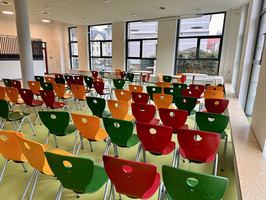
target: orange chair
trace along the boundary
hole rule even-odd
[[[58,98],[62,99],[64,103],[64,101],[65,99],[69,99],[73,97],[75,95],[65,93],[66,89],[65,85],[63,84],[53,84],[53,87],[56,94]],[[70,102],[67,103],[70,104]]]
[[[142,93],[143,91],[143,86],[133,85],[129,85],[129,91],[131,92],[135,92]]]
[[[80,134],[80,140],[76,153],[77,156],[81,145],[82,143],[83,145],[83,138],[89,139],[88,140],[90,144],[91,151],[93,151],[92,145],[91,142],[100,141],[106,139],[108,136],[107,131],[106,133],[105,129],[100,128],[100,118],[96,116],[91,116],[78,114],[72,113],[71,115],[74,123]]]
[[[127,102],[114,100],[108,100],[108,106],[113,118],[118,119],[124,120],[131,121],[135,119],[133,115],[128,115],[129,104]]]
[[[163,74],[161,73],[159,73],[158,76],[160,82],[163,82]]]
[[[74,105],[76,105],[77,110],[78,109],[77,102],[78,101],[80,106],[80,110],[82,110],[81,105],[81,101],[86,101],[85,90],[86,92],[85,86],[83,85],[71,85],[71,90],[74,95],[75,101],[74,99],[74,104],[72,108],[72,112],[71,110],[72,113],[74,109]]]
[[[53,77],[45,77],[45,82],[53,83],[57,83],[55,81],[55,78]]]
[[[204,91],[204,99],[223,99],[224,95],[224,92],[223,91],[215,90],[208,90]]]
[[[39,91],[41,87],[41,85],[39,81],[27,81],[28,86],[38,98],[39,94],[40,95]]]
[[[219,86],[214,86],[208,85],[207,88],[207,90],[214,90],[223,91],[223,87]]]
[[[5,88],[1,86],[0,87],[0,99],[6,100],[8,103],[10,100],[10,98],[6,96]]]
[[[115,72],[116,78],[121,78],[121,70],[120,69],[116,69]]]
[[[115,94],[118,101],[124,101],[129,103],[130,106],[132,103],[131,101],[130,103],[131,96],[131,92],[129,90],[115,89]]]
[[[38,177],[40,172],[43,174],[49,175],[53,175],[53,173],[50,168],[45,156],[44,152],[48,149],[49,145],[45,145],[29,140],[22,137],[18,134],[16,133],[17,138],[19,144],[22,151],[29,163],[34,169],[34,170],[30,179],[23,195],[21,199],[23,200],[24,199],[26,195],[30,185],[35,175],[35,177],[34,184],[33,184],[31,193],[29,199],[32,199],[36,185]],[[74,156],[74,155],[59,149],[54,149],[56,150],[54,150],[48,152],[69,156]],[[66,162],[65,164],[67,166],[68,166]]]
[[[153,96],[153,100],[157,108],[158,111],[161,108],[165,108],[174,109],[174,107],[170,107],[170,104],[171,106],[173,100],[173,96],[172,95],[160,94],[154,93]]]
[[[176,76],[181,76],[181,77],[177,79],[177,83],[183,83],[181,84],[185,83],[187,77],[186,76],[186,75],[181,74],[183,73],[176,73]]]
[[[2,179],[9,160],[13,160],[16,163],[21,163],[24,169],[24,172],[27,172],[27,170],[24,164],[24,162],[27,162],[27,160],[20,147],[16,136],[16,133],[22,137],[24,137],[24,136],[21,132],[9,131],[0,131],[0,152],[6,160],[1,174],[0,181],[0,183]]]
[[[24,109],[22,104],[24,104],[24,101],[20,98],[19,97],[19,93],[17,88],[7,87],[5,88],[4,88],[6,93],[10,100],[13,104],[11,107],[12,112],[13,111],[13,107],[17,104],[19,104],[20,105],[23,112],[24,112]]]

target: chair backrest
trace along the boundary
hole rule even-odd
[[[116,69],[115,72],[115,76],[118,78],[119,77],[121,73],[121,69]]]
[[[5,95],[6,95],[4,87],[0,86],[0,99],[5,99]]]
[[[205,99],[205,106],[206,110],[210,113],[222,114],[225,110],[227,107],[229,103],[229,100],[227,99]]]
[[[146,75],[142,75],[142,81],[145,82],[149,81],[151,73],[147,73]]]
[[[53,83],[45,82],[41,82],[41,86],[43,90],[53,91]]]
[[[38,113],[42,122],[48,129],[50,133],[58,135],[65,135],[64,133],[66,129],[69,124],[70,117],[68,112],[60,111],[39,111]]]
[[[44,82],[44,77],[42,76],[34,76],[35,80],[41,83]]]
[[[127,75],[126,75],[129,81],[132,82],[133,82],[134,78],[134,74],[132,73],[127,73]]]
[[[173,97],[173,98],[178,96],[182,96],[182,89],[169,87],[165,87],[164,90],[164,94],[172,95]]]
[[[11,80],[12,87],[19,89],[21,88],[21,82],[17,80]]]
[[[166,82],[170,83],[172,80],[172,76],[163,75],[163,81]]]
[[[125,85],[125,80],[123,79],[113,79],[113,83],[116,89],[123,89],[124,83]]]
[[[128,102],[115,100],[107,100],[108,104],[108,107],[111,113],[113,118],[118,119],[119,119],[123,120],[127,114],[128,112],[129,106]]]
[[[21,132],[9,131],[2,131],[1,129],[0,134],[0,153],[2,154],[5,159],[21,162],[21,161],[26,162],[27,160],[20,147],[18,142],[16,134],[20,135],[21,137],[25,137],[24,136]]]
[[[136,103],[131,103],[132,113],[136,120],[136,122],[148,123],[152,122],[150,121],[154,118],[156,111],[156,107],[154,105],[150,104]]]
[[[33,98],[34,100],[34,95],[32,91],[33,90],[27,89],[18,89],[19,91],[19,93],[21,97],[26,105],[32,106]]]
[[[10,87],[6,87],[4,88],[7,95],[10,99],[12,102],[16,103],[18,102],[19,94],[18,89],[16,88]]]
[[[201,95],[203,93],[205,89],[205,85],[195,84],[190,84],[189,87],[189,89],[198,89],[201,91]]]
[[[197,125],[198,126],[200,130],[205,131],[218,133],[222,133],[224,131],[228,124],[229,120],[229,116],[212,113],[202,112],[196,112],[196,116],[195,118]]]
[[[78,85],[84,85],[83,78],[83,76],[81,75],[77,76],[72,77],[76,80],[77,80]]]
[[[93,86],[93,78],[88,76],[84,76],[84,80],[88,88],[92,88]]]
[[[171,127],[158,125],[154,125],[145,123],[141,123],[137,122],[136,125],[137,134],[143,146],[144,150],[154,153],[159,154],[166,154],[166,148],[170,145],[172,137],[172,133],[173,131]],[[167,154],[170,153],[169,151]]]
[[[198,89],[182,89],[182,96],[187,97],[191,97],[200,98],[201,96],[201,91]]]
[[[157,87],[162,87],[162,88],[166,87],[170,87],[171,86],[169,82],[158,82],[156,83]]]
[[[177,82],[183,84],[186,80],[187,76],[182,74],[183,73],[177,73],[176,76],[181,76],[181,78],[177,80]]]
[[[91,71],[92,76],[95,78],[97,78],[99,73],[98,71]]]
[[[131,92],[129,90],[115,89],[115,93],[117,100],[122,101],[129,102],[131,98]]]
[[[120,75],[121,79],[124,79],[126,76],[126,72],[125,71],[121,71]]]
[[[41,85],[39,81],[27,81],[28,87],[32,90],[34,94],[39,94],[39,91],[41,87]]]
[[[173,199],[192,200],[192,199],[203,200],[209,199],[214,200],[221,200],[225,193],[228,183],[228,179],[223,177],[216,176],[189,171],[178,168],[170,167],[172,166],[162,165],[162,171],[163,181],[167,191],[168,195]]]
[[[220,134],[216,133],[202,131],[185,129],[178,129],[177,134],[178,142],[180,147],[185,155],[185,158],[191,160],[191,161],[204,162],[208,163],[212,161],[213,161],[215,153],[219,145],[220,139]]]
[[[192,110],[194,109],[197,103],[197,98],[193,97],[175,97],[174,100],[176,107],[181,110],[185,110],[189,113],[187,114],[190,115]]]
[[[31,166],[36,169],[43,173],[50,175],[53,175],[53,173],[51,170],[44,154],[45,150],[46,150],[43,145],[34,141],[26,139],[26,138],[20,136],[20,135],[17,134],[16,133],[18,142],[23,153]]]
[[[55,83],[55,78],[53,77],[45,77],[45,82],[51,83]]]
[[[160,73],[158,75],[159,82],[162,82],[163,80],[163,75],[164,74]]]
[[[86,158],[56,154],[49,152],[44,152],[50,167],[54,174],[59,180],[63,186],[63,187],[74,191],[80,193],[93,193],[99,190],[104,184],[108,178],[104,171],[100,174],[96,174],[96,172],[93,160]],[[98,178],[97,184],[91,185],[89,184],[96,178]],[[99,177],[93,177],[97,175]]]
[[[106,131],[111,139],[112,143],[116,144],[120,146],[128,146],[128,142],[131,137],[132,136],[134,127],[133,122],[129,121],[122,120],[118,119],[110,118],[103,118],[104,126]]]
[[[181,89],[182,92],[182,89],[188,89],[186,88],[188,87],[187,84],[177,83],[173,83],[173,87],[176,88],[177,88]]]
[[[47,107],[53,107],[53,105],[55,101],[55,95],[53,91],[45,90],[41,90],[39,91],[42,99]]]
[[[8,87],[12,87],[12,84],[11,79],[7,79],[3,78],[2,81],[3,81],[5,86]]]
[[[163,124],[163,125],[167,126],[172,127],[173,131],[174,132],[175,132],[184,125],[187,119],[188,113],[187,111],[183,110],[172,109],[164,108],[160,108],[159,111],[159,115],[161,120]]]
[[[95,89],[98,94],[102,94],[104,90],[104,82],[95,82],[94,80],[93,85]]]
[[[173,96],[172,95],[162,94],[155,94],[157,93],[153,94],[153,100],[157,108],[157,109],[162,108],[167,108],[171,105],[173,100]]]
[[[207,90],[214,90],[223,91],[224,88],[220,86],[214,86],[208,85],[207,88]]]
[[[61,84],[65,84],[65,79],[63,78],[55,78],[55,83]]]
[[[64,75],[66,81],[68,79],[73,79],[73,76],[71,75]]]
[[[143,92],[143,86],[135,85],[129,85],[129,91],[134,92],[139,92],[139,93]]]
[[[161,94],[162,92],[162,87],[152,86],[147,86],[146,89],[147,89],[147,93],[149,94],[151,100],[153,100],[153,95],[154,93],[158,93]]]
[[[66,79],[66,80],[68,87],[71,87],[71,85],[78,85],[78,83],[79,81],[75,79]]]
[[[63,74],[54,74],[55,78],[64,78]]]
[[[157,166],[150,164],[131,161],[125,160],[104,155],[103,158],[104,166],[107,174],[111,181],[115,186],[117,192],[134,198],[147,199],[151,197],[157,189],[159,185],[160,178],[157,172]],[[152,186],[154,191],[152,192],[147,192]]]
[[[132,100],[136,103],[143,103],[147,104],[149,100],[149,95],[148,93],[136,92],[131,92]]]
[[[0,117],[4,119],[8,119],[9,110],[9,106],[7,101],[3,99],[0,99]]]
[[[83,85],[71,85],[70,88],[71,86],[71,90],[74,95],[76,99],[82,100],[84,99],[85,91],[85,86]]]
[[[95,115],[101,118],[102,118],[102,114],[105,109],[106,103],[105,99],[96,97],[86,97],[86,99],[88,106],[91,110],[93,115]]]
[[[97,77],[93,79],[93,82],[104,82],[103,78],[97,78]]]
[[[61,84],[57,83],[59,84],[54,84],[53,87],[56,94],[59,98],[63,98],[65,93],[65,91],[66,89],[64,84]]]
[[[224,95],[224,92],[223,91],[215,90],[208,90],[204,91],[204,99],[223,99]]]

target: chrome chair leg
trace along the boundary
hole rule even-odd
[[[74,143],[72,154],[76,153],[75,152],[76,145],[77,141],[78,134],[78,130],[76,130],[76,133]]]
[[[58,148],[58,144],[57,141],[56,136],[57,135],[53,134],[54,135],[54,139],[56,144],[56,148]]]
[[[61,184],[56,196],[55,200],[60,200],[61,198],[62,191],[63,189],[63,185]]]
[[[136,158],[136,162],[139,162],[142,148],[142,144],[143,143],[139,142],[139,145]]]
[[[226,156],[227,148],[228,136],[226,133],[224,147],[223,158],[221,171],[224,171],[224,168]]]
[[[50,134],[49,130],[48,132],[45,144],[47,145],[48,143],[49,138]]]
[[[34,178],[35,174],[37,171],[35,168],[34,170],[29,181],[27,186],[25,190],[21,199],[22,200],[24,200],[25,197],[31,183],[33,178]]]
[[[108,192],[110,181],[110,180],[109,178],[106,184],[105,193],[104,191],[104,196],[103,200],[106,200],[107,198]]]
[[[1,173],[0,180],[0,184],[3,177],[5,171],[9,160],[7,159],[6,158],[5,163],[3,167],[3,169]]]
[[[36,185],[40,171],[37,171],[36,175],[32,189],[29,200],[32,200],[33,194],[35,190]]]
[[[93,149],[91,141],[89,141],[91,152],[93,152]]]
[[[213,175],[215,175],[216,177],[217,173],[218,161],[218,154],[216,154],[215,157],[214,162]]]
[[[24,163],[22,163],[23,169],[24,167],[24,172],[27,172],[27,169]]]

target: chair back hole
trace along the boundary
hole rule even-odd
[[[134,90],[137,90],[137,87],[134,87]]]
[[[87,119],[86,118],[82,118],[82,122],[85,123],[87,123]]]
[[[173,116],[174,118],[175,114],[174,112],[170,112],[169,114],[172,118]]]
[[[219,105],[219,101],[215,101],[214,103],[216,106]]]
[[[164,100],[164,96],[160,96],[160,99],[163,100]]]
[[[199,135],[194,135],[194,140],[197,141],[201,141],[202,139],[203,138]],[[197,143],[197,145],[198,145],[198,144]]]
[[[120,126],[121,125],[117,122],[114,122],[114,126],[115,128],[119,128]]]
[[[26,94],[26,91],[24,89],[23,93]]]
[[[150,130],[151,135],[152,134],[156,134],[157,133],[156,129],[152,128]]]
[[[72,164],[68,161],[64,160],[63,163],[64,167],[68,168],[72,168]]]
[[[7,137],[4,135],[0,135],[0,139],[3,141],[7,141]]]
[[[93,101],[94,104],[97,104],[97,100],[95,98]]]
[[[152,87],[152,91],[155,91],[157,89],[153,88]]]
[[[119,104],[117,103],[115,103],[115,107],[118,108],[119,106]]]
[[[54,114],[52,114],[50,115],[51,119],[56,119],[56,115]]]
[[[163,88],[165,84],[163,82],[162,84]]]
[[[36,83],[32,83],[33,87],[35,84]]]
[[[145,111],[145,108],[141,107],[140,109],[141,111]]]
[[[183,102],[186,103],[187,101],[187,99],[183,99]]]
[[[194,187],[198,185],[199,183],[199,182],[196,178],[190,177],[188,178],[187,178],[186,182],[189,186]],[[193,189],[190,189],[191,192],[193,192]]]
[[[208,121],[211,122],[212,122],[216,119],[213,117],[208,117]]]
[[[198,89],[198,86],[195,86],[195,89]]]
[[[192,94],[191,90],[190,92],[189,90],[189,94]]]
[[[171,89],[170,92],[173,93],[173,89]]]
[[[139,93],[138,96],[138,98],[141,98],[142,97]]]
[[[216,90],[216,88],[213,88],[213,90]]]
[[[25,147],[29,150],[30,149],[30,145],[28,143],[24,142]]]
[[[133,172],[133,168],[132,167],[127,165],[123,165],[122,168],[123,171],[127,174],[129,174]]]
[[[124,95],[124,92],[121,92],[121,95]]]

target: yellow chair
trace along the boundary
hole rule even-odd
[[[165,108],[174,109],[174,107],[169,106],[171,105],[173,100],[173,96],[172,95],[160,94],[154,93],[153,96],[153,100],[157,108],[158,111],[161,108]]]
[[[204,99],[223,99],[224,95],[224,92],[223,91],[215,90],[205,90],[204,93]]]
[[[129,115],[127,114],[129,109],[129,104],[127,102],[115,100],[108,100],[108,106],[113,118],[118,119],[129,121],[131,121],[135,119],[133,115]]]
[[[207,88],[207,90],[212,90],[223,91],[223,87],[219,86],[214,86],[208,85]]]
[[[129,91],[131,92],[135,92],[142,93],[143,91],[143,86],[133,85],[129,85]]]

